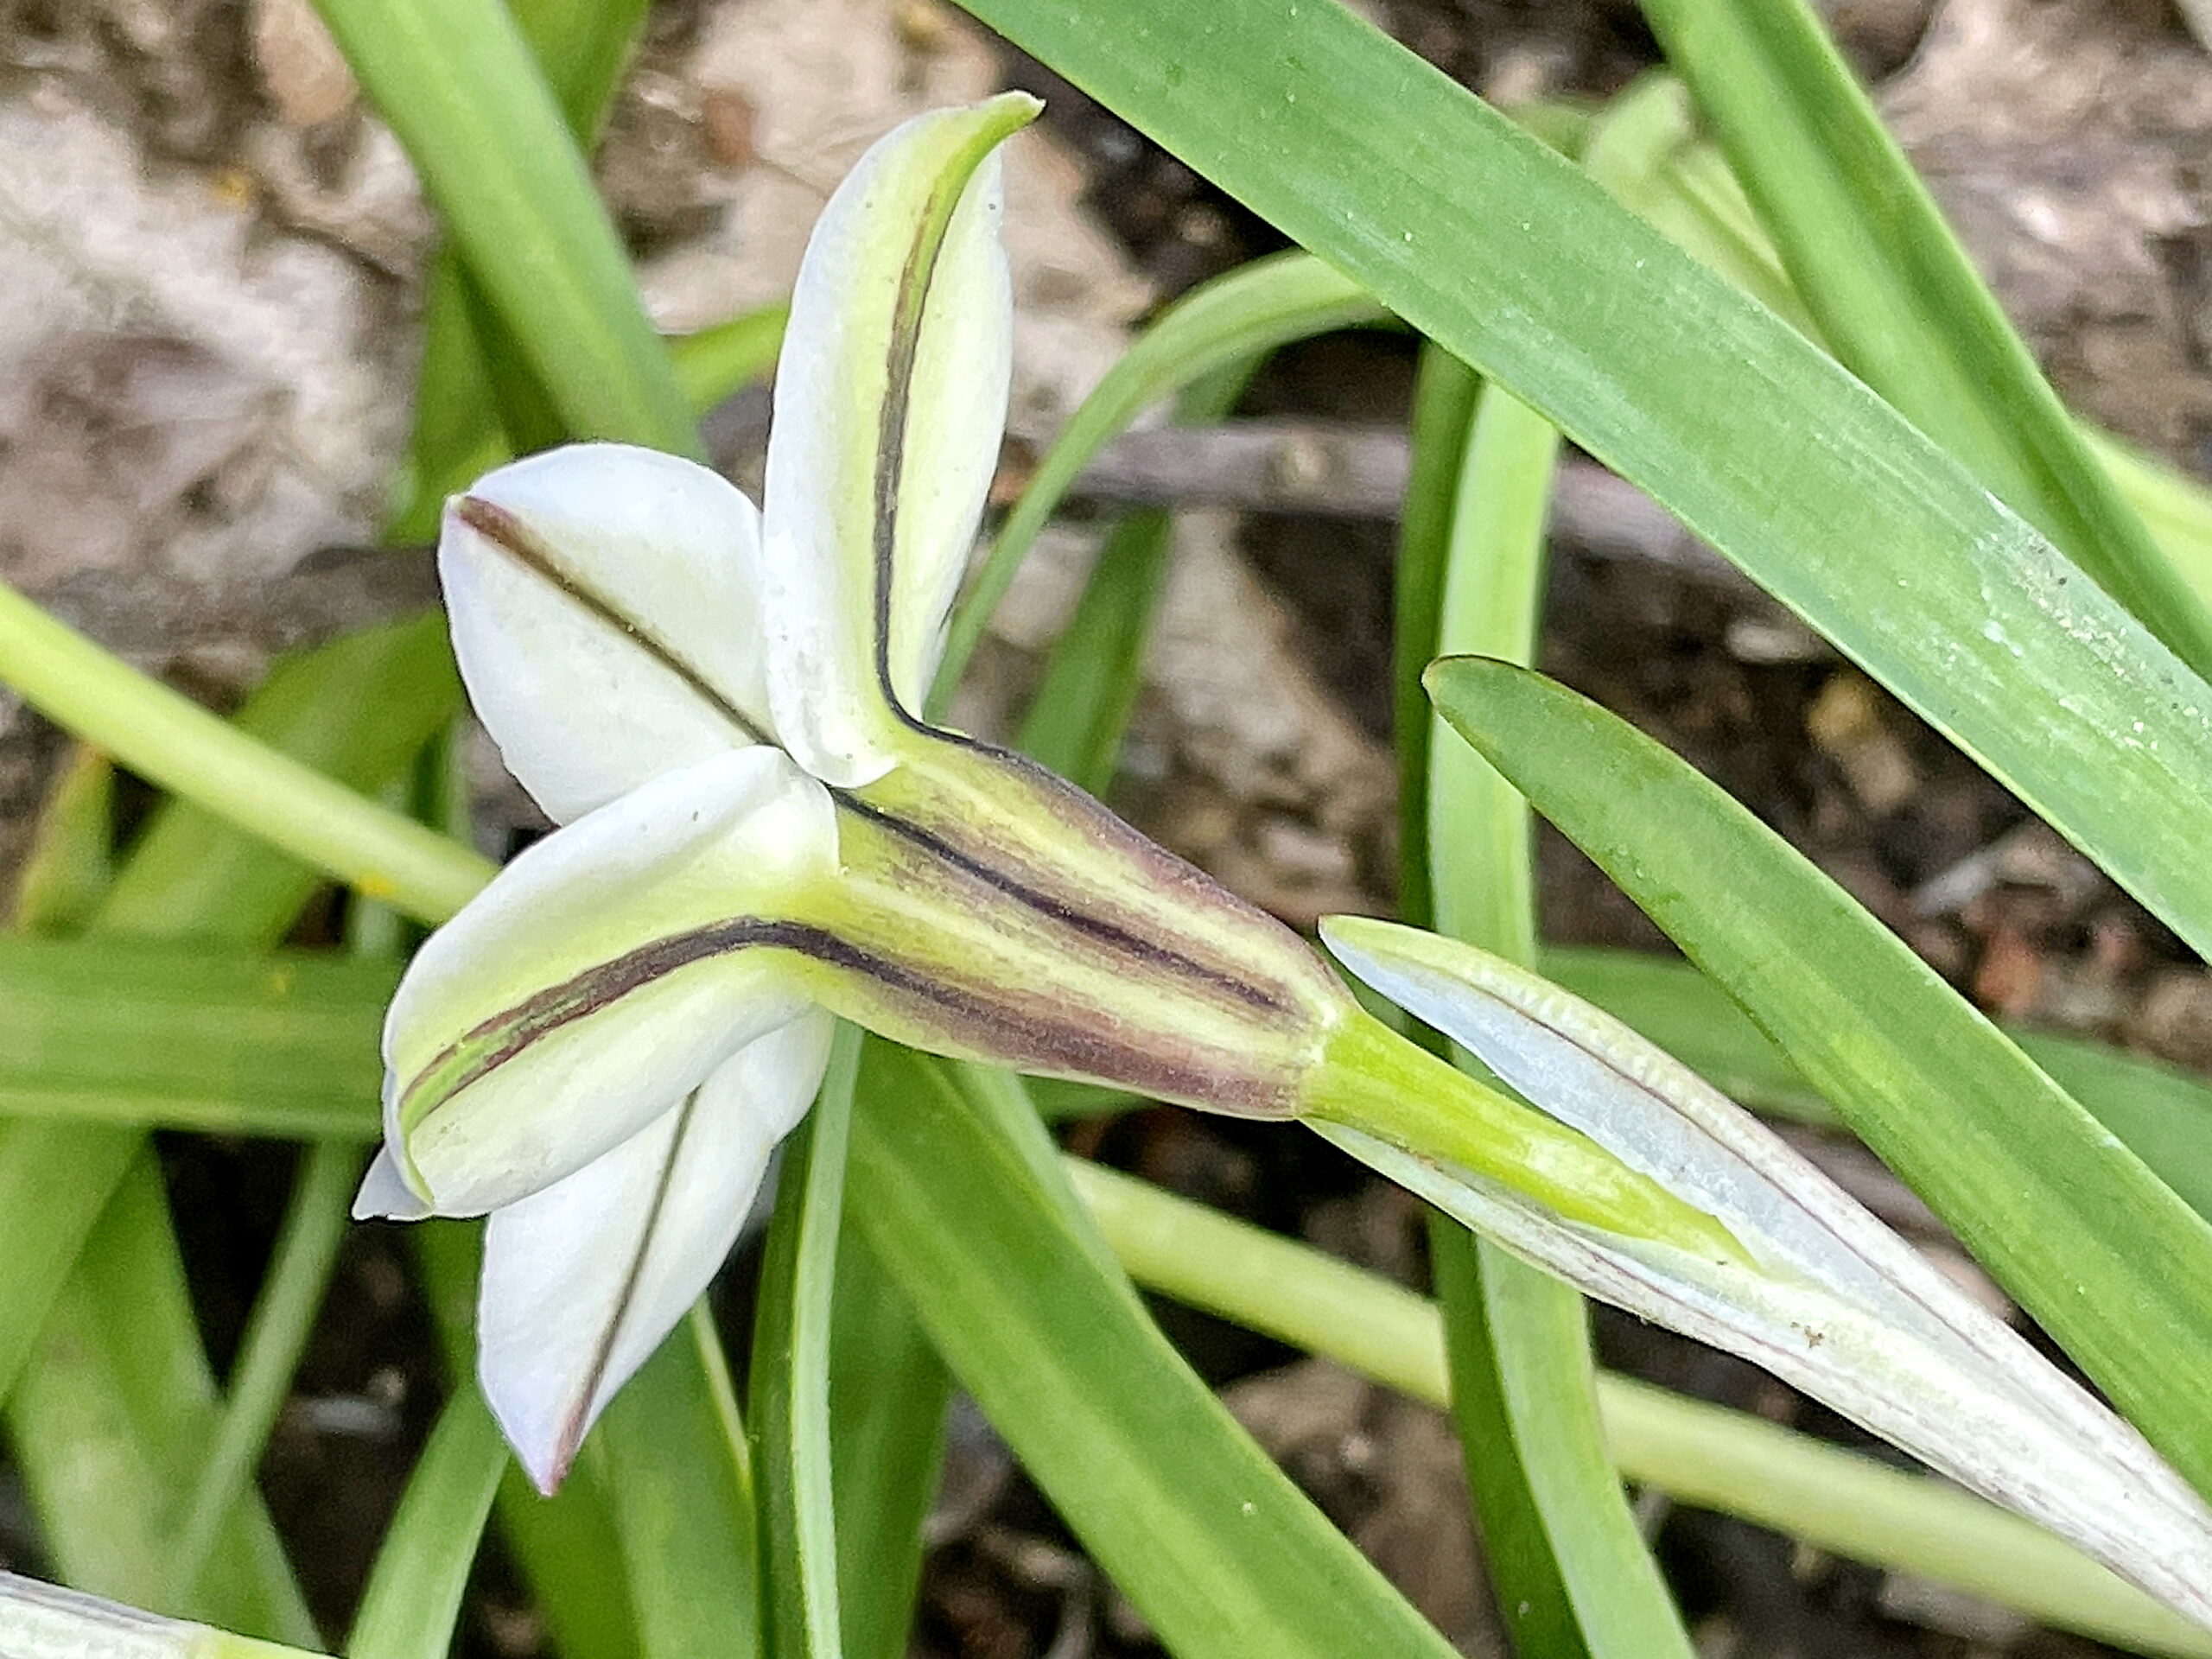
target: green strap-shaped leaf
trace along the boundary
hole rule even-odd
[[[443,1659],[454,1643],[464,1591],[499,1481],[510,1461],[507,1449],[479,1393],[466,1388],[448,1402],[410,1478],[400,1507],[381,1543],[346,1649],[347,1659]]]
[[[836,1659],[842,1652],[830,1421],[834,1288],[845,1198],[847,1152],[861,1040],[858,1029],[842,1026],[837,1033],[819,1096],[808,1117],[785,1143],[775,1213],[769,1230],[752,1351],[751,1385],[766,1574],[765,1614],[772,1650],[781,1659]]]
[[[852,1209],[850,1192],[838,1251],[830,1378],[830,1439],[839,1562],[839,1605],[849,1659],[899,1659],[906,1653],[923,1560],[925,1520],[938,1495],[951,1381],[906,1297],[871,1246]]]
[[[248,1493],[320,1312],[365,1159],[359,1147],[325,1141],[304,1149],[285,1217],[227,1379],[228,1395],[169,1549],[174,1581],[187,1590],[199,1581],[242,1497]]]
[[[563,116],[513,18],[499,0],[320,0],[317,8],[376,106],[401,139],[472,273],[517,340],[571,435],[644,441],[679,454],[696,454],[698,442],[690,410],[632,284],[626,256],[598,198]]]
[[[1684,75],[1773,235],[1796,287],[1837,357],[2031,521],[2202,673],[2212,662],[2212,612],[2167,562],[2087,444],[1812,11],[1799,0],[1645,0],[1644,10],[1675,69]]]
[[[2212,1229],[2017,1047],[1825,875],[1682,760],[1586,700],[1529,671],[1480,659],[1453,658],[1432,667],[1427,683],[1441,715],[1598,863],[1767,1033],[1861,1137],[1936,1210],[2005,1287],[2195,1485],[2212,1488],[2212,1421],[2202,1409],[2203,1379],[2212,1376]]]
[[[1471,370],[1431,341],[1422,344],[1408,426],[1410,462],[1395,560],[1393,605],[1393,731],[1398,769],[1400,849],[1398,908],[1401,917],[1421,925],[1433,915],[1433,899],[1427,840],[1430,736],[1433,717],[1420,676],[1438,651],[1439,623],[1459,478],[1481,381]]]
[[[940,701],[957,681],[1020,563],[1070,487],[1096,452],[1151,404],[1287,342],[1337,329],[1385,321],[1389,313],[1357,284],[1318,262],[1294,253],[1250,262],[1202,285],[1172,305],[1107,372],[1063,428],[995,536],[982,565],[953,613],[937,685]]]
[[[146,1150],[131,1160],[50,1307],[36,1347],[9,1403],[8,1425],[16,1459],[57,1571],[75,1586],[301,1645],[315,1642],[315,1629],[266,1510],[254,1493],[224,1518],[206,1568],[191,1585],[178,1584],[174,1570],[175,1528],[190,1493],[195,1462],[217,1429],[217,1391],[200,1341],[159,1172]]]
[[[760,1560],[755,1500],[747,1442],[718,1333],[702,1303],[635,1376],[601,1419],[585,1450],[617,1536],[640,1651],[648,1659],[750,1659],[761,1652]],[[585,1592],[605,1586],[612,1575],[577,1548],[569,1558],[590,1569]],[[518,1506],[547,1507],[534,1493],[518,1493]]]
[[[854,1213],[954,1370],[1096,1558],[1180,1659],[1342,1659],[1343,1655],[1444,1656],[1450,1649],[1268,1461],[1160,1335],[1067,1190],[1049,1142],[1025,1105],[994,1105],[962,1081],[976,1075],[873,1044],[853,1130],[849,1177]]]
[[[968,0],[971,10],[1371,292],[1394,312],[1542,412],[1572,438],[1643,487],[2007,783],[2199,949],[2212,941],[2212,694],[2125,612],[1933,443],[1809,343],[1620,207],[1570,165],[1333,0],[1134,0],[1107,9],[1039,0]]]
[[[1521,1653],[1688,1659],[1691,1643],[1629,1509],[1600,1427],[1586,1309],[1573,1290],[1437,1215],[1430,1222],[1432,1260],[1451,1362],[1454,1408],[1501,1605]],[[1436,651],[1484,651],[1525,663],[1535,656],[1544,588],[1544,529],[1560,442],[1556,429],[1495,385],[1481,391],[1463,453],[1437,615]],[[1528,963],[1536,956],[1536,899],[1532,828],[1527,805],[1511,785],[1446,731],[1429,741],[1425,841],[1437,930]]]

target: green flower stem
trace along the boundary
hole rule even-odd
[[[1301,1115],[1360,1130],[1421,1158],[1453,1165],[1535,1198],[1568,1220],[1757,1269],[1738,1240],[1717,1220],[1626,1166],[1585,1137],[1465,1074],[1363,1013],[1338,1026],[1306,1087]]]
[[[1599,1374],[1598,1389],[1607,1445],[1624,1477],[1693,1504],[1744,1517],[1853,1560],[1918,1576],[2005,1605],[2042,1623],[2152,1653],[2212,1656],[2212,1639],[2048,1533],[1947,1483],[1910,1473],[1738,1412],[1698,1402],[1618,1375]],[[1372,1380],[1432,1405],[1446,1405],[1448,1386],[1442,1322],[1434,1304],[1397,1284],[1118,1173],[1071,1157],[1069,1173],[1117,1257],[1139,1285],[1344,1364]]]
[[[446,836],[365,800],[352,790],[251,738],[213,714],[135,670],[48,614],[13,589],[0,583],[0,677],[43,714],[146,779],[194,801],[308,863],[330,872],[364,893],[434,924],[453,914],[490,876],[489,863]]]

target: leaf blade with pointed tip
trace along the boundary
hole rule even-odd
[[[1957,463],[1794,330],[1712,275],[1533,138],[1333,0],[1134,0],[1109,10],[1021,0],[967,0],[967,9],[1077,83],[1471,365],[1503,383],[1592,453],[1637,483],[2015,790],[2193,944],[2212,950],[2212,867],[2197,851],[2212,842],[2212,690]]]
[[[1504,664],[1458,658],[1433,666],[1428,682],[1440,714],[1626,890],[1775,1039],[1868,1143],[1916,1190],[2194,1485],[2212,1487],[2212,1424],[2202,1415],[2196,1379],[2212,1373],[2212,1225],[2196,1214],[2016,1047],[1828,880],[1724,793],[1660,746],[1561,686]]]

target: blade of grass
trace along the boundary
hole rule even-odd
[[[2212,841],[2212,691],[1939,448],[1806,340],[1611,201],[1586,176],[1333,0],[1132,0],[1109,11],[1025,0],[968,0],[972,10],[1372,293],[1398,315],[1530,404],[1592,454],[1637,482],[2018,792],[2198,949],[2212,947],[2212,871],[2195,850]]]
[[[454,1645],[463,1596],[496,1490],[509,1463],[508,1451],[480,1395],[464,1388],[443,1408],[378,1553],[346,1649],[347,1659],[443,1659]]]
[[[1643,9],[1673,65],[1686,79],[1771,232],[1795,285],[1836,356],[2045,533],[2201,673],[2212,665],[2212,613],[2165,560],[2093,454],[1810,9],[1796,0],[1646,0]]]
[[[175,1584],[171,1567],[175,1521],[190,1489],[194,1462],[217,1429],[217,1395],[200,1338],[159,1174],[149,1153],[132,1160],[50,1306],[35,1350],[8,1403],[6,1425],[54,1567],[73,1586],[296,1645],[314,1645],[316,1633],[266,1510],[253,1496],[232,1508],[219,1532],[219,1554],[188,1594]]]
[[[0,935],[0,999],[7,1008],[8,1041],[0,1065],[0,1111],[118,1124],[365,1142],[380,1135],[377,1047],[383,1009],[397,980],[396,965],[299,950],[271,956],[107,938],[64,942]]]
[[[390,814],[371,822],[354,812],[355,792],[315,766],[287,755],[149,677],[140,675],[3,586],[0,586],[0,645],[5,645],[5,675],[27,701],[149,781],[184,795],[221,798],[243,827],[300,859],[334,871],[372,899],[382,899],[401,889],[434,892],[455,909],[476,887],[473,860],[434,830]]]
[[[767,1238],[752,1351],[752,1401],[760,1497],[770,1648],[781,1659],[833,1659],[842,1651],[837,1593],[837,1557],[830,1437],[831,1304],[844,1197],[848,1147],[861,1042],[856,1028],[840,1028],[821,1092],[806,1122],[785,1141],[777,1206]]]
[[[1410,463],[1395,553],[1393,620],[1393,732],[1398,764],[1400,848],[1398,908],[1402,917],[1426,925],[1433,913],[1433,887],[1427,845],[1430,731],[1433,716],[1420,683],[1421,671],[1434,655],[1459,477],[1480,385],[1479,376],[1432,341],[1422,344],[1408,426]]]
[[[1611,101],[1592,127],[1584,165],[1610,193],[1700,259],[1815,340],[1820,332],[1793,289],[1782,263],[1725,157],[1699,131],[1685,87],[1670,74],[1654,73]],[[2203,605],[2212,606],[2212,491],[2159,460],[2145,455],[2085,423],[2076,423],[2080,435],[2175,570]]]
[[[83,1405],[96,1395],[133,1404],[108,1413],[107,1427],[130,1439],[119,1453],[154,1474],[105,1488],[67,1476],[66,1459],[91,1441],[67,1433],[19,1432],[21,1458],[34,1481],[48,1458],[57,1462],[43,1510],[48,1527],[111,1534],[118,1490],[149,1496],[155,1513],[172,1517],[183,1510],[194,1464],[214,1435],[213,1391],[175,1258],[175,1246],[157,1182],[140,1203],[109,1204],[144,1143],[142,1134],[76,1124],[10,1124],[0,1137],[0,1187],[18,1195],[0,1215],[12,1271],[0,1285],[0,1389],[29,1371],[16,1419],[44,1421],[56,1400]],[[451,703],[454,683],[442,641],[404,625],[282,666],[240,718],[243,726],[309,751],[363,739],[346,764],[364,781],[399,763]],[[275,936],[316,879],[260,848],[237,858],[238,838],[186,808],[161,812],[93,914],[95,931],[185,932],[241,939]],[[249,1491],[219,1534],[219,1554],[203,1575],[194,1605],[256,1597],[296,1630],[309,1627],[257,1497]],[[38,1339],[50,1319],[96,1318],[102,1291],[86,1278],[99,1272],[144,1302],[143,1325],[105,1344]],[[159,1551],[127,1564],[155,1597],[171,1589],[168,1540]],[[339,712],[322,706],[318,692],[359,696],[379,682],[389,693],[378,706],[355,701]],[[190,872],[181,893],[170,896],[159,879],[164,869]],[[72,1273],[88,1236],[107,1241]],[[238,876],[230,893],[209,883],[226,874]]]
[[[1850,1559],[1914,1575],[2013,1608],[2041,1622],[2151,1653],[2212,1656],[2212,1638],[2035,1525],[1949,1485],[1736,1412],[1604,1372],[1596,1385],[1608,1445],[1625,1476],[1692,1504],[1740,1516]],[[1448,1395],[1445,1331],[1435,1306],[1392,1281],[1117,1173],[1071,1158],[1070,1176],[1116,1251],[1141,1285],[1338,1362],[1381,1383],[1439,1407]]]
[[[341,784],[372,788],[397,775],[456,705],[459,690],[440,627],[428,620],[371,631],[280,664],[238,717],[238,732],[329,772]],[[274,942],[322,878],[197,807],[174,802],[162,809],[133,849],[96,915],[96,931],[150,938],[194,938],[241,944]],[[143,1138],[137,1133],[78,1122],[18,1121],[0,1124],[0,1251],[11,1267],[0,1281],[0,1396],[10,1386],[69,1263]]]
[[[1159,509],[1128,514],[1107,537],[1072,618],[1048,658],[1045,674],[1017,737],[1020,751],[1094,794],[1103,794],[1112,782],[1125,731],[1142,685],[1141,669],[1151,622],[1172,550],[1173,515]],[[1255,356],[1215,371],[1186,387],[1177,399],[1174,418],[1178,424],[1198,425],[1217,422],[1229,415],[1260,361]]]
[[[957,682],[1021,561],[1071,486],[1097,450],[1149,406],[1184,387],[1290,341],[1334,330],[1388,321],[1388,313],[1358,286],[1318,262],[1291,252],[1251,262],[1193,289],[1163,313],[1114,364],[1063,427],[999,531],[953,613],[937,685],[940,701]]]
[[[358,1147],[325,1142],[306,1149],[287,1215],[232,1369],[215,1434],[200,1468],[171,1545],[171,1568],[181,1601],[188,1598],[213,1554],[224,1524],[249,1486],[290,1385],[324,1295],[365,1160]]]
[[[1874,1150],[1913,1187],[2192,1484],[2212,1488],[2212,1424],[2202,1412],[2198,1380],[2212,1372],[2212,1230],[2019,1050],[1826,877],[1732,800],[1662,747],[1564,688],[1510,665],[1457,658],[1432,667],[1427,681],[1441,715],[1617,881],[1783,1048]]]
[[[1182,1659],[1224,1656],[1444,1654],[1449,1649],[1268,1461],[1159,1334],[1065,1187],[1041,1128],[993,1108],[956,1078],[973,1076],[874,1044],[854,1122],[849,1179],[855,1213],[957,1374],[1102,1566]]]
[[[610,1405],[590,1446],[610,1505],[637,1622],[639,1650],[649,1659],[747,1659],[764,1651],[755,1497],[745,1435],[715,1328],[702,1303]]]
[[[1599,1427],[1586,1310],[1573,1289],[1481,1241],[1440,1213],[1429,1221],[1432,1268],[1446,1325],[1455,1417],[1501,1606],[1521,1652],[1689,1657],[1692,1644],[1629,1508]],[[1522,663],[1533,659],[1542,607],[1545,522],[1559,447],[1557,430],[1498,387],[1480,392],[1456,486],[1436,618],[1437,652],[1485,651]],[[1464,744],[1430,734],[1424,848],[1438,930],[1526,963],[1536,957],[1535,879],[1529,809],[1516,791]]]
[[[638,1628],[646,1622],[635,1606],[628,1576],[607,1568],[625,1557],[625,1535],[615,1528],[613,1500],[599,1454],[589,1446],[557,1495],[543,1499],[512,1462],[499,1483],[495,1501],[503,1536],[524,1571],[556,1650],[567,1659],[639,1659]],[[452,1388],[458,1393],[474,1393],[475,1292],[480,1263],[480,1227],[477,1224],[439,1221],[416,1224],[408,1234]]]
[[[531,368],[572,435],[626,439],[696,457],[699,445],[690,412],[658,340],[641,308],[624,252],[558,105],[512,15],[498,0],[319,0],[316,7],[370,97],[404,144],[464,261],[527,357]]]
[[[842,1630],[849,1659],[900,1659],[907,1651],[924,1554],[923,1526],[938,1488],[952,1382],[911,1306],[867,1239],[849,1194],[831,1308],[830,1435]]]
[[[77,931],[89,918],[112,879],[113,766],[97,749],[73,744],[67,759],[60,765],[39,815],[32,842],[16,869],[9,929],[62,936]]]

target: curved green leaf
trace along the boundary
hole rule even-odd
[[[1813,345],[1618,206],[1586,176],[1333,0],[1130,0],[1109,10],[1030,0],[968,0],[969,9],[1103,101],[1646,490],[2007,783],[2200,950],[2212,943],[2212,690],[1966,470]]]
[[[1431,668],[1427,683],[1441,715],[1605,871],[1777,1043],[1860,1136],[1923,1197],[2194,1485],[2212,1489],[2212,1421],[2202,1410],[2202,1379],[2212,1375],[2212,1229],[2008,1039],[1825,875],[1687,764],[1592,702],[1529,671],[1477,658],[1447,658]]]

